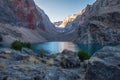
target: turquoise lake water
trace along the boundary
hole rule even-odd
[[[46,42],[42,43],[38,43],[32,44],[32,47],[31,47],[34,52],[39,53],[41,49],[42,50],[46,51],[46,53],[48,53],[53,54],[61,52],[65,49],[70,50],[76,52],[80,51],[78,50],[83,50],[89,53],[89,54],[93,54],[94,53],[98,50],[102,48],[102,46],[98,44],[82,44],[70,42]],[[8,46],[7,44],[5,45],[0,44],[0,48],[3,48],[10,47],[10,45]]]
[[[48,52],[49,53],[53,54],[61,52],[65,49],[70,50],[76,52],[80,50],[83,50],[89,53],[90,54],[92,54],[98,50],[102,48],[102,46],[98,44],[81,44],[70,42],[43,42],[45,43],[40,43],[32,44],[32,49],[36,52],[38,52],[43,49],[44,50]]]

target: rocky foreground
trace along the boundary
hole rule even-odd
[[[63,52],[56,54],[49,55],[37,54],[30,50],[25,48],[23,48],[21,52],[10,49],[0,49],[0,80],[120,80],[120,46],[115,46],[117,47],[105,47],[94,54],[91,58],[92,59],[82,62],[81,62],[75,52],[67,51],[69,50],[64,50]]]

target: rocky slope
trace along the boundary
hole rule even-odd
[[[119,9],[120,5],[120,0],[98,0],[92,5],[87,5],[87,7],[86,8],[82,10],[82,14],[78,16],[75,20],[69,23],[71,25],[74,27],[79,27],[76,29],[77,33],[75,33],[75,34],[80,36],[75,37],[74,36],[72,37],[76,39],[73,41],[76,41],[80,43],[88,44],[89,42],[89,44],[94,43],[99,43],[104,45],[105,44],[115,44],[120,43],[120,7]],[[68,26],[70,25],[66,25],[66,27]],[[74,35],[74,31],[73,33]]]
[[[0,35],[2,35],[3,42],[2,40],[4,46],[4,44],[9,44],[13,42],[15,40],[19,40],[25,42],[29,42],[33,43],[36,42],[40,42],[47,41],[44,37],[39,34],[37,30],[34,30],[22,27],[14,26],[13,26],[9,24],[4,24],[0,23]]]
[[[85,80],[119,80],[120,78],[120,61],[119,63],[120,57],[120,46],[114,46],[116,47],[111,46],[107,46],[105,47],[94,54],[92,57],[89,61],[88,68],[85,78]]]
[[[33,0],[1,0],[0,3],[0,23],[3,24],[8,24],[12,26],[16,26],[26,28],[24,29],[28,29],[27,30],[26,34],[31,34],[32,32],[34,36],[38,37],[36,36],[38,36],[38,33],[40,37],[41,34],[41,36],[46,37],[47,34],[51,32],[52,34],[53,30],[52,30],[54,26],[50,21],[46,14],[45,14],[43,10],[42,11],[39,7],[38,8],[35,4]],[[35,41],[33,36],[27,36],[31,38],[30,39],[32,39],[33,42],[38,42],[38,39],[35,40],[37,41]],[[41,41],[43,41],[45,40],[39,37],[37,38],[41,39]],[[34,32],[37,34],[37,35],[34,35],[33,31]],[[26,37],[26,41],[28,39],[29,41],[29,38]],[[21,34],[25,35],[24,34],[24,32],[23,34],[21,30]],[[10,35],[8,36],[11,36],[10,33],[6,33]],[[15,36],[14,38],[16,38]],[[46,35],[43,35],[44,34]],[[22,41],[22,38],[21,39]]]
[[[85,21],[83,23],[79,23],[79,37],[80,35],[79,41],[83,43],[99,43],[104,45],[105,44],[115,44],[120,43],[120,23],[119,25],[120,21],[120,10],[119,5],[120,7],[120,1],[118,0],[113,1],[111,0],[107,0],[101,1],[103,0],[97,0],[92,6],[88,6],[88,10],[86,10],[85,14],[82,15],[85,16],[83,20]]]
[[[63,28],[68,24],[71,22],[73,22],[76,18],[77,17],[82,14],[82,12],[78,12],[80,13],[74,14],[65,18],[61,24],[60,26],[59,24],[59,27],[63,27]]]
[[[82,79],[84,72],[85,71],[80,70],[80,63],[79,58],[75,55],[77,54],[70,51],[65,51],[61,54],[66,54],[64,55],[59,54],[53,55],[47,55],[43,57],[40,55],[35,53],[28,49],[23,49],[22,52],[17,51],[10,49],[1,49],[0,52],[0,61],[1,59],[0,68],[0,80],[78,80]]]
[[[23,48],[21,52],[20,51],[16,51],[12,49],[8,49],[4,48],[5,49],[0,49],[0,62],[1,60],[0,67],[0,80],[119,80],[120,78],[120,61],[119,63],[120,57],[120,45],[118,46],[108,46],[96,52],[90,59],[83,62],[80,61],[76,53],[71,51],[65,50],[61,53],[48,55],[42,54],[43,55],[35,53],[31,50],[26,48]]]

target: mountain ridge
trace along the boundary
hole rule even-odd
[[[120,24],[120,7],[119,9],[120,5],[120,1],[118,0],[113,1],[111,0],[107,0],[101,1],[103,0],[98,0],[92,5],[87,5],[87,6],[84,10],[83,8],[83,13],[77,17],[76,18],[76,19],[69,23],[66,23],[68,24],[64,27],[76,27],[75,31],[78,31],[76,32],[73,31],[73,32],[69,34],[75,34],[79,36],[74,37],[73,35],[74,40],[72,40],[70,41],[86,44],[91,44],[98,43],[103,45],[110,44],[115,44],[120,43],[120,33],[119,29],[120,25],[119,22]]]
[[[53,28],[54,30],[54,26],[51,22],[48,17],[44,12],[44,11],[37,6],[34,2],[34,0],[1,0],[0,3],[0,12],[3,12],[1,13],[0,14],[0,22],[3,26],[5,24],[6,27],[7,23],[9,27],[12,26],[20,27],[25,28],[25,30],[27,30],[27,32],[24,32],[23,31],[19,32],[19,29],[16,29],[16,33],[18,31],[21,35],[21,37],[17,38],[19,37],[13,36],[15,34],[9,34],[12,32],[6,32],[8,35],[6,35],[12,37],[10,39],[10,43],[12,39],[12,41],[13,41],[17,39],[18,40],[30,42],[32,41],[33,42],[41,42],[41,41],[43,42],[47,40],[48,39],[46,39],[48,35],[54,33]],[[34,36],[36,36],[35,40],[34,41],[34,37],[29,35],[29,37],[27,34],[32,34],[32,32]],[[23,39],[24,33],[25,33],[26,33],[26,38],[25,36]],[[4,36],[7,36],[3,34],[1,34],[3,37],[4,39]],[[43,38],[38,37],[39,39],[38,38],[37,40],[37,36],[41,36]],[[0,30],[1,32],[5,32],[3,31],[2,30],[4,29]],[[7,31],[8,28],[6,28],[6,31]],[[34,31],[35,33],[35,34],[33,33]],[[31,40],[28,39],[30,38]]]

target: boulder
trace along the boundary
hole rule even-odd
[[[30,49],[26,48],[22,48],[22,51],[21,52],[25,54],[36,56],[37,54]]]
[[[69,68],[80,67],[80,61],[78,55],[77,57],[77,53],[71,51],[65,50],[63,52],[58,54],[55,59],[54,61],[54,65],[59,66],[63,68]]]
[[[19,51],[16,51],[12,49],[8,48],[4,48],[0,49],[0,58],[5,59],[14,60],[18,61],[16,60],[23,60],[29,57],[29,55],[28,54],[24,54]]]
[[[64,70],[60,68],[56,67],[48,67],[46,71],[47,73],[45,77],[45,80],[80,80],[81,78],[80,72],[79,74],[78,71],[80,71],[76,69],[74,73],[74,70],[69,70],[65,69],[67,70],[64,69]]]
[[[12,51],[11,53],[11,57],[16,60],[23,60],[27,58],[28,58],[30,57],[26,54],[21,53],[18,51]]]
[[[110,47],[111,46],[107,46],[105,47],[94,54],[89,61],[88,68],[87,72],[85,76],[85,80],[120,80],[120,46]]]

